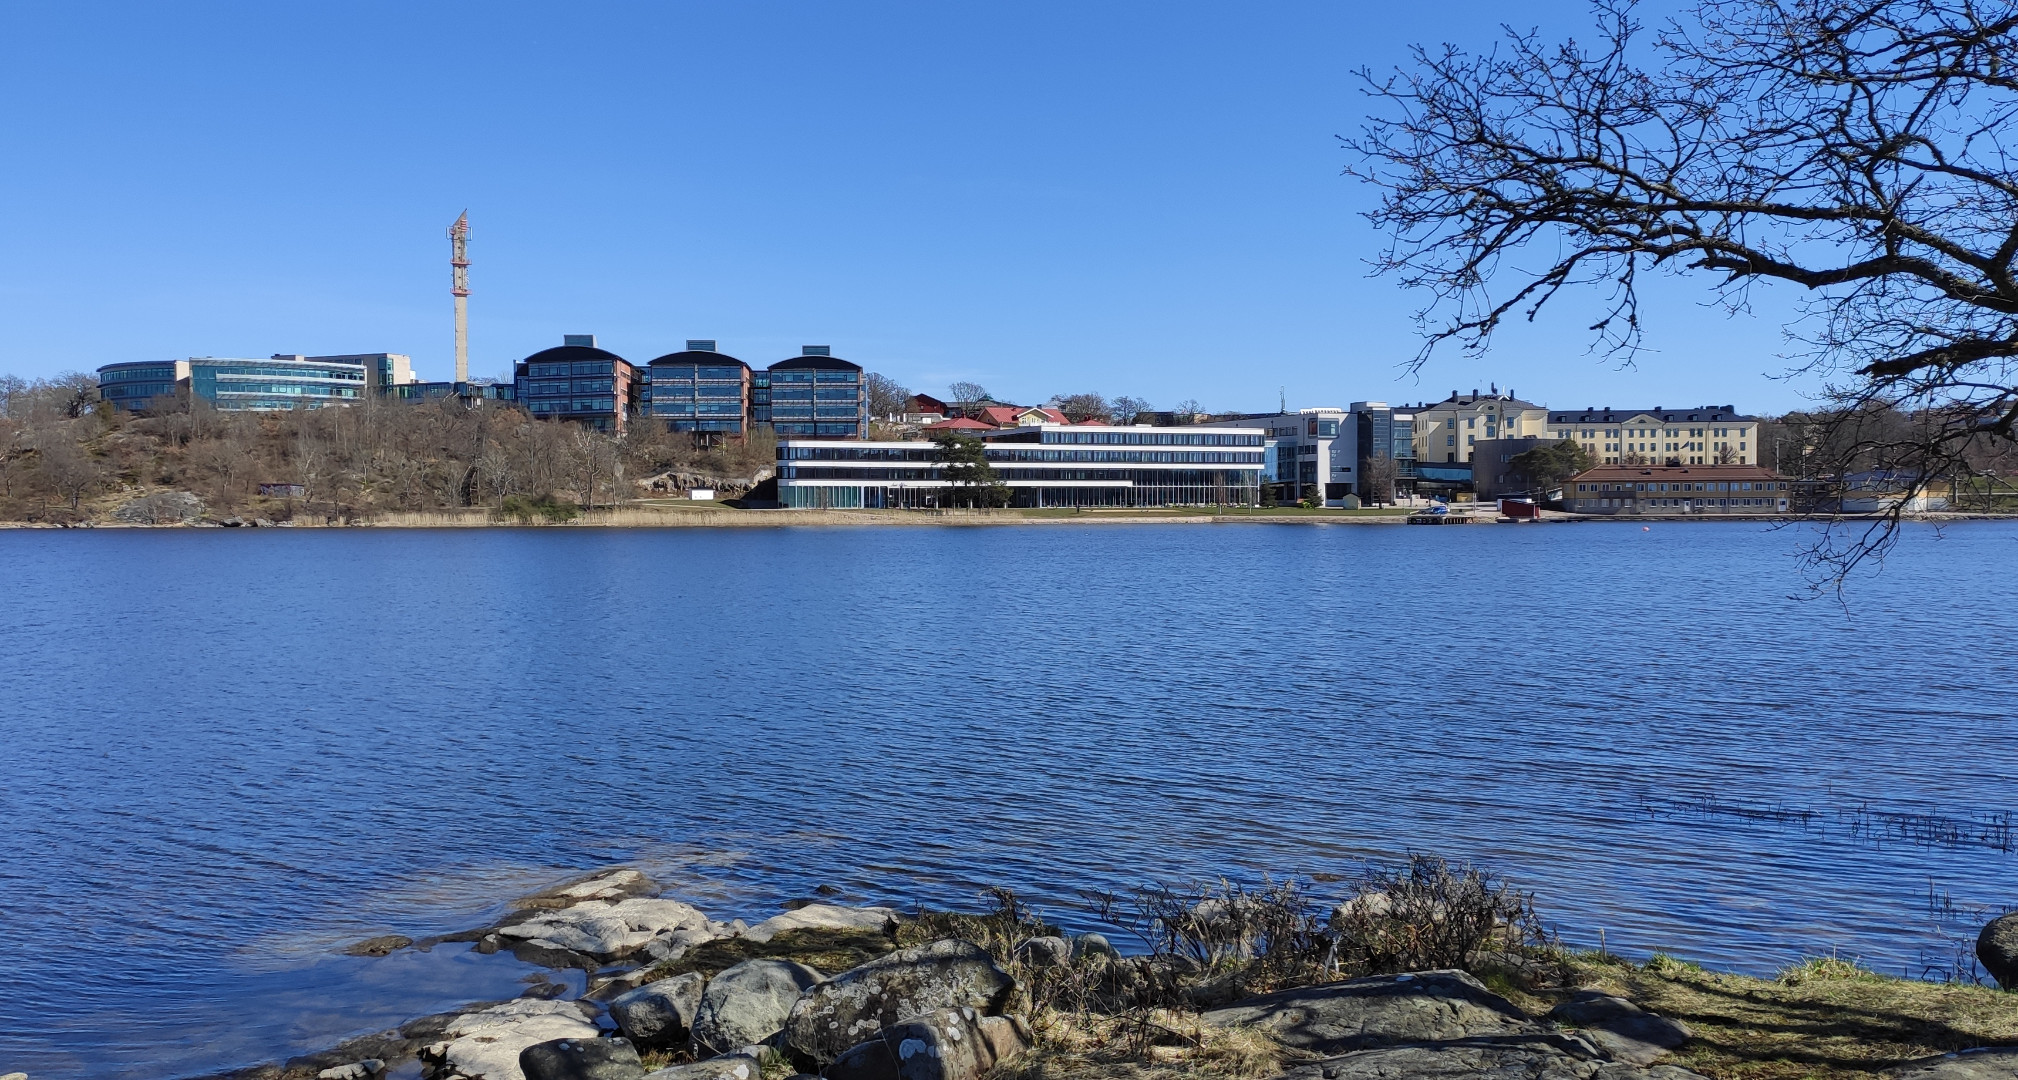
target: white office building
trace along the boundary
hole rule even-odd
[[[1011,493],[1011,507],[1057,507],[1257,506],[1267,447],[1267,432],[1256,426],[1172,427],[1038,424],[987,433],[983,438],[985,458]],[[791,508],[931,508],[952,504],[937,445],[928,441],[872,441],[792,438],[779,440],[777,452],[778,501]]]

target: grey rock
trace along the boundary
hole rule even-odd
[[[613,998],[608,1003],[609,1012],[623,1034],[640,1046],[651,1047],[674,1045],[688,1040],[700,1006],[707,979],[702,974],[691,972],[649,983]]]
[[[486,1080],[525,1080],[519,1065],[520,1053],[529,1046],[559,1039],[596,1039],[601,1032],[589,1019],[590,1013],[577,1003],[534,999],[519,999],[476,1011],[455,1015],[438,1024],[440,1040],[419,1051],[431,1074],[482,1077]]]
[[[322,1070],[317,1074],[318,1080],[375,1080],[387,1070],[383,1059],[371,1058]]]
[[[765,920],[744,931],[742,936],[756,942],[768,942],[779,933],[797,929],[852,930],[887,933],[894,928],[897,920],[895,910],[883,907],[852,908],[813,902]]]
[[[1074,951],[1076,956],[1119,956],[1118,952],[1103,934],[1089,932],[1076,938],[1074,942]]]
[[[823,1070],[824,1080],[897,1080],[897,1064],[894,1050],[879,1035],[848,1049]]]
[[[680,901],[631,897],[614,902],[587,900],[559,910],[545,911],[498,929],[500,936],[535,950],[552,950],[578,953],[607,962],[631,955],[658,938],[684,934],[694,940],[709,940],[716,936],[707,917],[697,909]]]
[[[646,1074],[644,1080],[761,1080],[761,1063],[753,1056],[737,1054],[714,1058],[698,1062],[667,1067]]]
[[[201,499],[187,492],[171,491],[155,493],[128,501],[112,512],[112,518],[123,523],[152,525],[193,524],[201,519],[205,508]]]
[[[1325,1054],[1408,1043],[1536,1034],[1541,1029],[1512,1004],[1460,970],[1436,971],[1364,978],[1334,984],[1288,990],[1249,999],[1201,1015],[1203,1022],[1223,1026],[1260,1026],[1291,1048]]]
[[[1548,1039],[1531,1037],[1453,1045],[1414,1045],[1370,1049],[1299,1066],[1286,1071],[1278,1080],[1505,1080],[1704,1080],[1699,1075],[1673,1066],[1642,1067],[1616,1063],[1607,1063],[1569,1051]]]
[[[355,956],[382,957],[413,944],[413,939],[399,934],[388,934],[370,938],[352,945],[344,950],[345,954]]]
[[[773,959],[750,959],[727,969],[709,979],[692,1024],[691,1040],[697,1052],[726,1053],[747,1044],[769,1042],[783,1027],[803,992],[821,981],[823,976],[812,968],[792,962]]]
[[[2018,911],[2013,911],[1991,921],[1982,929],[1976,944],[1977,956],[1984,969],[2006,990],[2018,990]]]
[[[593,1038],[589,1039],[562,1039],[531,1045],[521,1051],[519,1062],[525,1080],[642,1080],[646,1072],[636,1050],[628,1040],[621,1038]]]
[[[1895,1074],[1903,1080],[2018,1080],[2018,1047],[1997,1047],[1969,1050],[1910,1063]]]
[[[897,1080],[976,1080],[992,1067],[1012,1059],[1029,1049],[1034,1041],[1026,1024],[1018,1017],[984,1015],[971,1008],[938,1010],[885,1027],[879,1040],[892,1049]]]
[[[894,951],[808,989],[793,1008],[784,1029],[784,1042],[791,1050],[822,1064],[834,1062],[843,1052],[869,1039],[889,1023],[947,1008],[972,1008],[984,1014],[998,1013],[1014,989],[1015,982],[997,966],[985,951],[968,941],[948,939]]]
[[[1689,1040],[1693,1034],[1684,1024],[1643,1010],[1633,1003],[1622,998],[1586,991],[1556,1006],[1549,1015],[1549,1019],[1577,1028],[1611,1058],[1637,1065],[1649,1065]]]
[[[1038,967],[1061,966],[1069,964],[1072,957],[1072,945],[1060,936],[1038,936],[1024,941],[1016,949],[1017,958],[1025,963]]]
[[[604,869],[521,898],[511,905],[517,909],[563,909],[590,901],[614,902],[650,893],[656,887],[642,872],[626,867],[613,867]]]

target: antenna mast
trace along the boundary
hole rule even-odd
[[[469,262],[466,247],[470,232],[466,210],[449,229],[447,235],[452,243],[452,295],[454,299],[454,323],[455,383],[460,387],[468,382],[467,323],[467,299],[470,294],[468,279]]]

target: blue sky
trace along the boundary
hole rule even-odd
[[[1493,383],[1558,407],[1726,402],[1759,412],[1798,407],[1812,382],[1781,379],[1780,295],[1737,320],[1701,307],[1696,287],[1660,287],[1649,327],[1651,351],[1628,371],[1588,354],[1580,310],[1508,330],[1485,361],[1442,355],[1417,380],[1402,369],[1416,350],[1409,295],[1365,270],[1381,239],[1360,217],[1372,194],[1339,173],[1349,158],[1336,142],[1366,111],[1350,71],[1401,63],[1411,41],[1490,45],[1506,4],[937,4],[724,2],[704,4],[8,4],[0,7],[0,147],[0,370],[31,377],[125,360],[302,352],[406,351],[424,378],[447,378],[453,361],[445,227],[466,207],[473,223],[472,372],[489,375],[575,331],[640,362],[700,336],[761,367],[814,342],[922,391],[969,378],[1014,401],[1088,389],[1230,410],[1432,398]],[[1583,4],[1526,4],[1518,21],[1559,35],[1588,25]]]

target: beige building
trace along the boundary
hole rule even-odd
[[[1548,436],[1547,409],[1495,391],[1483,395],[1475,390],[1469,395],[1453,394],[1443,401],[1419,405],[1413,410],[1415,418],[1414,439],[1416,458],[1419,465],[1463,464],[1471,462],[1474,448],[1482,441]]]
[[[1738,414],[1732,406],[1703,406],[1681,409],[1588,409],[1580,411],[1552,411],[1547,414],[1546,436],[1577,441],[1601,464],[1650,465],[1758,465],[1759,418]]]
[[[1690,514],[1729,515],[1786,513],[1790,506],[1787,480],[1759,466],[1719,465],[1691,467],[1643,467],[1611,465],[1595,467],[1564,482],[1562,498],[1565,508],[1574,513],[1595,515]]]

